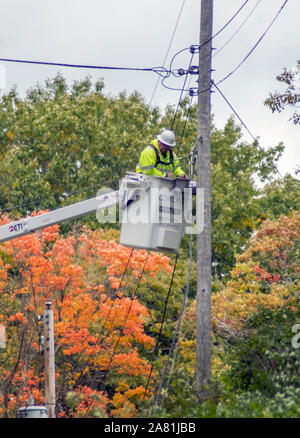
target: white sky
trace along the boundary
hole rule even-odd
[[[0,0],[1,21],[0,32],[0,58],[5,58],[78,64],[147,68],[162,65],[184,0]],[[288,172],[293,174],[296,164],[300,164],[299,129],[289,119],[292,113],[273,114],[263,103],[270,93],[286,89],[275,78],[284,68],[291,69],[300,58],[299,39],[300,0],[289,0],[270,30],[244,64],[219,87],[255,137],[259,136],[262,147],[274,146],[282,141],[286,148],[278,167],[282,174]],[[29,88],[61,72],[69,82],[90,76],[93,80],[104,78],[105,93],[115,95],[124,90],[131,92],[136,89],[144,96],[146,103],[151,101],[158,75],[150,72],[127,72],[42,66],[7,62],[0,62],[5,71],[5,92],[15,85],[21,95]],[[213,40],[213,46],[217,49],[213,58],[213,79],[217,82],[233,70],[242,60],[264,32],[285,0],[249,0],[240,13],[222,33]],[[200,0],[185,0],[181,15],[166,63],[167,68],[171,58],[179,51],[194,44],[199,44],[200,18]],[[218,31],[243,4],[245,0],[214,0],[214,33]],[[212,109],[216,126],[221,129],[232,112],[218,92],[212,94]],[[168,90],[159,83],[151,105],[158,105],[163,109],[167,103],[177,105],[181,91]],[[185,51],[175,59],[174,68],[187,68],[190,60],[190,51]],[[166,85],[181,88],[184,78],[166,81]],[[245,20],[244,25],[222,51],[217,52],[240,27]],[[253,139],[243,130],[245,142]],[[196,86],[194,77],[190,86]],[[0,84],[2,73],[0,68]]]

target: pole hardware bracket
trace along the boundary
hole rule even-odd
[[[198,94],[198,88],[190,88],[189,91],[189,96],[197,96]]]
[[[198,45],[191,45],[190,48],[190,53],[195,54],[195,53],[199,53],[200,51],[200,46]]]
[[[198,75],[199,73],[199,66],[192,65],[194,66],[190,66],[187,73],[191,74],[192,75]]]

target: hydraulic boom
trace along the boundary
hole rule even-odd
[[[27,218],[0,226],[0,242],[4,242],[36,231],[43,228],[69,220],[93,213],[100,209],[105,209],[116,205],[119,201],[119,191],[115,191],[109,193],[64,207],[36,216]]]

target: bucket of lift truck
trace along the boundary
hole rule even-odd
[[[125,246],[156,251],[165,251],[173,253],[178,253],[185,230],[186,225],[185,200],[190,198],[185,195],[188,189],[190,195],[194,194],[193,182],[185,178],[167,178],[155,177],[137,173],[127,173],[121,184],[120,191],[120,218],[121,224],[120,243]]]

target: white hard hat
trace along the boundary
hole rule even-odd
[[[175,140],[175,136],[173,132],[169,130],[163,130],[157,137],[157,139],[162,143],[168,146],[173,147],[176,145]]]

